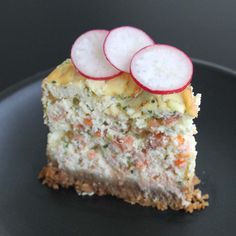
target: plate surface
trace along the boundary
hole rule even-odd
[[[0,137],[0,235],[117,235],[183,235],[236,235],[235,219],[236,215],[236,157],[235,153],[236,141],[236,111],[235,107],[236,97],[236,74],[229,70],[195,60],[195,69],[193,83],[195,92],[202,92],[202,102],[200,115],[196,122],[198,127],[199,134],[197,136],[198,145],[197,174],[202,180],[201,188],[203,192],[210,194],[210,206],[205,210],[191,214],[181,212],[169,211],[161,212],[151,208],[142,207],[137,205],[130,205],[113,197],[80,197],[72,190],[66,190],[54,191],[40,184],[36,177],[46,161],[45,153],[47,129],[43,124],[42,115],[40,81],[48,72],[42,72],[15,86],[2,93],[0,99],[0,122],[1,126]]]

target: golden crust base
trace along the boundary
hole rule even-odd
[[[42,179],[42,183],[54,189],[59,189],[59,187],[67,188],[70,187],[74,187],[77,192],[94,193],[100,196],[105,195],[110,195],[115,196],[124,200],[132,204],[136,204],[137,203],[143,206],[151,206],[156,208],[160,210],[165,210],[169,208],[175,210],[179,210],[183,209],[187,212],[191,213],[195,210],[199,210],[203,209],[208,206],[208,195],[206,194],[202,196],[200,189],[194,189],[194,186],[200,182],[198,178],[196,177],[191,185],[185,192],[187,200],[191,202],[187,207],[183,205],[180,199],[173,195],[169,195],[167,196],[161,192],[155,193],[158,198],[151,198],[150,196],[146,196],[137,185],[133,182],[129,182],[121,184],[117,182],[108,183],[108,182],[86,173],[82,173],[78,176],[74,177],[70,175],[63,170],[59,169],[56,165],[50,163],[43,168],[39,175],[39,179]]]

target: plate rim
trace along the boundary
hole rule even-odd
[[[54,69],[56,67],[51,67],[51,68],[44,70],[34,74],[34,75],[29,76],[21,81],[9,86],[2,91],[0,91],[0,101],[4,100],[7,97],[23,87],[32,83],[38,80],[34,80],[31,78],[37,78],[41,75],[48,73]],[[202,59],[195,58],[191,58],[191,59],[195,65],[196,64],[205,67],[210,68],[216,71],[221,71],[230,75],[236,77],[236,70],[232,69],[229,67],[225,66],[209,61]]]
[[[44,70],[27,77],[24,79],[18,82],[13,84],[1,91],[0,92],[0,101],[4,100],[7,97],[12,94],[16,91],[24,87],[25,86],[35,82],[39,80],[38,77],[46,73],[48,73],[54,69],[56,67],[52,67],[52,68]],[[38,78],[34,80],[33,78]]]

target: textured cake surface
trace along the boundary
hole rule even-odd
[[[196,143],[194,136],[196,128],[192,121],[198,114],[200,102],[200,94],[194,95],[190,86],[180,93],[165,95],[154,95],[142,90],[134,83],[129,74],[124,73],[111,80],[101,81],[89,80],[84,77],[75,69],[70,60],[66,60],[51,73],[42,83],[44,115],[45,124],[49,127],[47,153],[49,165],[40,172],[40,177],[44,179],[43,182],[54,188],[74,186],[77,192],[83,195],[95,193],[99,195],[110,194],[121,198],[132,203],[154,206],[162,210],[170,207],[174,209],[183,209],[190,211],[203,208],[207,205],[199,190],[193,190],[196,183],[195,170],[195,162],[197,153],[195,149]]]

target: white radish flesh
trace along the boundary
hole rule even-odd
[[[94,79],[109,79],[114,77],[120,73],[120,72],[109,63],[106,58],[103,51],[103,47],[104,41],[109,32],[110,31],[104,30],[92,30],[83,34],[77,39],[72,47],[71,52],[71,58],[73,63],[80,73],[89,78]]]
[[[146,47],[135,54],[132,60],[130,68],[132,77],[133,77],[137,84],[145,90],[157,94],[168,94],[182,91],[191,82],[193,71],[193,65],[190,58],[186,54],[180,50],[174,47],[167,45],[158,44]]]
[[[104,43],[104,52],[106,57],[111,64],[116,68],[121,71],[129,73],[130,71],[130,66],[131,60],[134,54],[142,48],[149,45],[153,45],[154,41],[143,31],[137,28],[132,27],[128,26],[121,26],[123,27],[116,28],[110,31]]]

